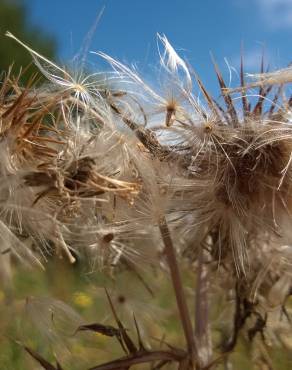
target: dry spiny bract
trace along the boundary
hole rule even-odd
[[[207,342],[201,334],[208,331],[208,319],[201,326],[196,344],[192,337],[192,325],[184,300],[176,256],[198,273],[198,286],[208,282],[210,294],[221,285],[232,292],[235,304],[233,332],[226,343],[221,344],[223,351],[228,352],[235,346],[238,333],[252,315],[257,323],[248,333],[251,338],[266,324],[265,315],[271,307],[282,306],[292,291],[290,265],[292,261],[291,245],[292,181],[292,138],[290,100],[285,97],[283,84],[292,80],[292,68],[265,74],[255,75],[250,84],[246,83],[242,63],[240,74],[241,86],[232,90],[227,88],[218,66],[214,63],[222,97],[217,102],[208,92],[199,78],[177,54],[164,36],[159,37],[165,51],[159,54],[162,68],[160,92],[148,85],[135,71],[102,53],[96,53],[112,64],[113,72],[74,76],[37,53],[8,33],[30,52],[34,61],[49,82],[37,88],[32,79],[25,88],[9,73],[4,76],[0,91],[1,209],[1,246],[3,263],[8,264],[4,256],[9,252],[23,260],[41,263],[53,253],[66,257],[72,262],[87,255],[92,269],[128,265],[143,269],[154,265],[167,266],[171,273],[189,354],[199,357],[198,363],[207,365],[213,351],[198,352]],[[248,89],[257,89],[257,98],[248,99]],[[205,103],[199,100],[198,95],[203,95]]]

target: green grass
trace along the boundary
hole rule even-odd
[[[117,296],[113,293],[112,298],[120,317],[132,336],[136,338],[131,310],[135,310],[135,315],[142,331],[146,332],[147,336],[159,339],[164,335],[167,342],[175,345],[182,346],[183,342],[180,325],[177,318],[168,277],[164,274],[154,276],[154,286],[155,298],[151,297],[139,280],[133,278],[126,272],[122,272],[115,280],[100,273],[89,273],[79,266],[69,266],[60,260],[54,260],[49,263],[45,272],[33,270],[17,269],[14,274],[12,288],[0,291],[0,370],[35,370],[40,369],[40,365],[26,353],[22,345],[26,345],[36,351],[49,361],[55,363],[56,356],[65,370],[84,370],[97,364],[117,358],[123,354],[115,338],[106,337],[96,333],[82,332],[73,335],[78,324],[75,318],[72,322],[57,310],[45,331],[39,330],[38,326],[46,315],[46,307],[42,304],[40,309],[35,313],[32,321],[25,308],[27,297],[53,297],[64,302],[76,310],[83,318],[82,323],[91,323],[96,322],[115,325],[114,319],[109,307],[103,287],[105,284],[111,293],[115,285],[119,292]],[[265,369],[265,367],[256,366],[258,349],[262,345],[259,339],[253,347],[242,338],[238,344],[235,351],[230,357],[234,370],[259,369]],[[273,369],[280,370],[292,369],[292,355],[271,344],[268,348],[267,355],[272,359]],[[212,314],[222,319],[222,311],[224,307],[221,302],[220,307],[212,307]],[[221,336],[217,329],[222,323],[215,321],[213,336],[219,342]],[[126,295],[126,304],[119,302],[119,295]],[[192,279],[188,275],[185,280],[191,286]],[[190,293],[189,302],[192,306],[193,297]],[[150,343],[158,345],[153,339]],[[225,369],[223,365],[217,369]]]

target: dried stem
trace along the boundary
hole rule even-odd
[[[210,361],[212,354],[212,346],[209,335],[208,294],[207,268],[204,264],[204,251],[202,246],[199,251],[198,262],[197,280],[196,284],[195,319],[195,336],[198,348],[198,353],[200,365],[203,367],[207,365]]]
[[[191,162],[191,156],[175,152],[171,147],[160,144],[156,137],[154,132],[141,126],[134,121],[130,118],[117,106],[111,102],[110,105],[112,109],[116,114],[120,116],[123,121],[135,134],[138,139],[149,151],[153,156],[161,160],[165,160],[165,159],[177,161],[183,168],[187,168]]]
[[[183,288],[180,272],[178,267],[176,255],[175,251],[168,226],[165,217],[161,217],[159,223],[159,227],[162,238],[164,245],[164,252],[166,256],[171,275],[172,283],[174,290],[181,321],[183,328],[185,337],[187,344],[188,352],[191,356],[193,360],[196,355],[197,355],[197,351],[194,339],[193,330],[189,312]]]

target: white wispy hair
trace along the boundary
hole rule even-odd
[[[11,102],[3,102],[6,113],[6,139],[1,144],[3,189],[9,196],[5,204],[6,211],[2,211],[4,224],[22,234],[28,234],[35,243],[42,242],[45,250],[48,240],[54,244],[57,253],[66,255],[72,263],[85,252],[96,262],[90,265],[116,264],[123,256],[135,263],[144,259],[151,260],[150,253],[156,258],[163,246],[159,236],[159,224],[162,218],[166,219],[171,230],[177,230],[175,237],[177,251],[183,251],[187,245],[204,244],[206,237],[213,239],[213,256],[217,262],[231,263],[236,277],[246,275],[251,262],[249,251],[250,245],[264,229],[267,233],[285,233],[282,220],[288,215],[290,193],[291,133],[285,112],[263,114],[263,106],[268,86],[290,81],[290,68],[272,73],[253,76],[259,80],[249,85],[242,84],[238,91],[251,87],[263,87],[258,102],[253,109],[246,102],[247,96],[243,95],[244,114],[238,113],[217,65],[215,69],[222,91],[224,107],[210,96],[199,78],[195,76],[206,102],[202,104],[193,92],[192,74],[186,62],[177,54],[165,35],[157,35],[165,50],[159,52],[162,77],[162,88],[151,88],[137,71],[101,52],[93,52],[109,62],[114,70],[108,79],[99,72],[75,78],[64,69],[40,55],[9,32],[8,35],[27,49],[42,73],[49,81],[49,90],[41,88],[35,90],[36,97],[32,103],[30,90],[23,96],[16,90]],[[14,129],[12,116],[18,114],[16,107],[21,107],[26,113],[31,105],[35,110],[46,107],[38,121],[32,112]],[[52,121],[49,125],[42,123],[49,111]],[[20,106],[19,101],[27,101],[27,106]],[[275,97],[269,101],[276,106],[276,101]],[[157,247],[149,249],[151,242]]]
[[[185,88],[190,91],[192,90],[192,78],[186,63],[177,53],[172,46],[165,35],[158,34],[158,38],[161,42],[164,48],[163,54],[159,53],[161,66],[167,70],[171,75],[177,77],[177,82],[181,84],[183,80],[179,74],[180,68],[184,75],[185,84]]]

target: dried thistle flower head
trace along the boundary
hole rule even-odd
[[[220,344],[223,352],[230,352],[236,345],[238,334],[248,324],[246,335],[250,340],[266,326],[268,312],[280,310],[291,293],[291,274],[289,270],[292,261],[291,246],[292,178],[291,165],[292,159],[291,101],[278,86],[292,81],[290,68],[266,74],[255,75],[256,82],[246,83],[242,63],[240,73],[240,88],[228,89],[218,66],[214,63],[222,97],[219,102],[211,96],[200,79],[174,50],[165,36],[158,36],[165,50],[160,55],[162,75],[161,86],[151,87],[133,70],[103,53],[97,53],[111,64],[113,71],[107,74],[74,75],[50,61],[8,33],[14,39],[30,52],[34,61],[48,81],[47,86],[35,87],[32,80],[26,87],[19,86],[18,81],[8,74],[0,88],[0,145],[1,253],[9,253],[26,262],[42,263],[54,253],[73,262],[87,256],[92,270],[122,271],[129,268],[138,273],[152,266],[159,266],[170,271],[187,345],[188,363],[197,355],[197,362],[202,368],[210,363],[212,357],[207,290],[216,297],[223,292],[232,296],[234,316],[232,335]],[[176,255],[183,266],[187,259],[188,268],[195,271],[197,278],[196,328],[193,332],[180,277]],[[259,87],[258,98],[252,102],[248,98],[247,90]],[[115,296],[117,303],[129,310],[124,293]],[[9,271],[9,260],[4,257],[0,261],[3,271]],[[198,91],[203,95],[204,102],[200,101]]]
[[[177,249],[184,249],[183,239],[187,245],[204,243],[206,238],[212,238],[212,256],[219,261],[234,260],[237,274],[244,272],[250,263],[249,246],[263,234],[280,235],[279,242],[290,238],[280,224],[289,216],[291,144],[289,121],[289,108],[285,104],[275,113],[278,96],[277,91],[268,112],[263,111],[266,94],[271,93],[269,74],[262,76],[258,101],[253,108],[242,90],[243,115],[238,111],[216,64],[215,68],[226,109],[211,97],[197,76],[197,83],[206,100],[207,108],[200,104],[193,92],[192,74],[187,65],[176,53],[165,36],[159,36],[165,50],[159,59],[167,77],[167,84],[180,94],[178,99],[161,96],[145,83],[135,72],[108,56],[100,54],[114,66],[115,72],[110,76],[116,80],[114,91],[98,83],[99,79],[92,75],[76,80],[67,71],[48,60],[8,33],[13,38],[28,50],[41,71],[53,85],[45,91],[19,87],[8,75],[1,89],[2,135],[3,159],[2,174],[5,178],[3,189],[9,196],[6,202],[5,221],[9,218],[18,234],[28,234],[35,244],[52,241],[58,254],[65,254],[72,263],[82,248],[96,250],[97,256],[108,255],[104,260],[110,261],[132,249],[130,232],[142,239],[153,238],[161,215],[166,216],[172,227],[180,232]],[[165,125],[156,126],[157,118],[154,113],[158,106],[165,109]],[[123,242],[115,243],[121,230],[122,224]],[[115,234],[108,244],[103,237],[108,234]],[[241,70],[241,88],[247,88]],[[160,193],[162,188],[167,189],[165,194]],[[136,219],[134,229],[130,223]],[[13,89],[7,98],[6,91]],[[108,258],[113,252],[116,257]]]

